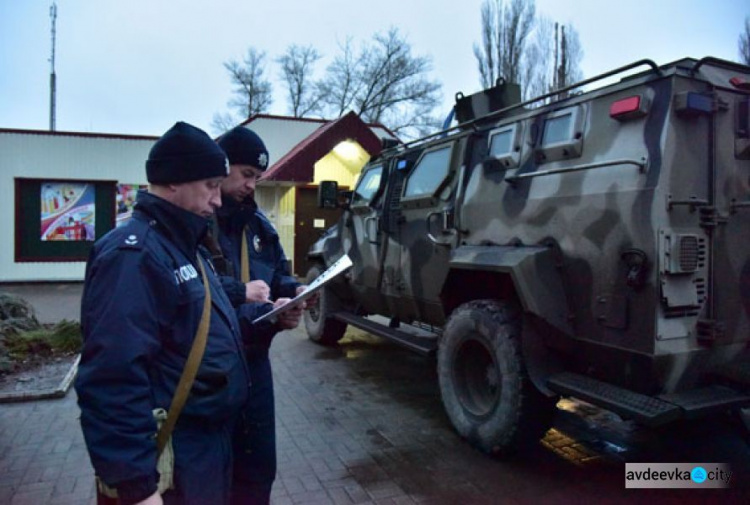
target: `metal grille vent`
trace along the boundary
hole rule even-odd
[[[683,235],[679,237],[679,264],[681,272],[693,272],[697,270],[699,265],[699,244],[698,237],[693,235]]]
[[[682,234],[665,235],[665,271],[670,274],[690,274],[695,273],[704,268],[706,263],[707,243],[706,238],[697,234],[687,233],[680,233]]]

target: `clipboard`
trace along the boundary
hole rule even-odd
[[[306,289],[283,306],[278,307],[263,315],[253,320],[252,324],[256,324],[265,320],[270,319],[285,311],[298,306],[305,300],[321,289],[327,283],[350,268],[354,265],[348,255],[345,254],[308,285]]]

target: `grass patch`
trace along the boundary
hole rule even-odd
[[[33,355],[40,356],[47,356],[57,354],[67,354],[79,352],[82,346],[82,339],[80,326],[79,322],[64,320],[54,325],[44,326],[37,329],[26,331],[17,331],[7,332],[4,337],[4,347],[9,357],[13,360],[23,360]]]

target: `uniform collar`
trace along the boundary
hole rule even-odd
[[[196,255],[198,245],[205,235],[208,229],[209,220],[201,216],[177,206],[153,194],[140,190],[137,195],[135,211],[135,215],[141,214],[152,226],[156,226],[180,249],[190,258]]]
[[[217,215],[219,226],[227,232],[242,230],[247,223],[253,218],[258,207],[254,199],[249,197],[240,202],[237,201],[233,198],[222,195],[222,207],[217,210]]]

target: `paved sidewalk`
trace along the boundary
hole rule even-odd
[[[63,504],[68,505],[94,503],[93,473],[85,447],[79,425],[75,393],[71,390],[66,397],[59,399],[0,405],[0,504],[21,505]]]
[[[698,425],[696,431],[659,432],[638,447],[629,461],[702,461],[731,462],[743,487],[727,490],[624,490],[624,461],[606,450],[614,446],[587,430],[576,436],[562,417],[538,448],[511,461],[496,461],[474,450],[456,436],[441,406],[434,361],[411,353],[382,340],[351,329],[340,347],[326,348],[314,345],[300,329],[277,335],[272,351],[277,407],[279,471],[272,495],[272,504],[395,505],[409,504],[580,503],[690,503],[694,502],[750,503],[747,481],[750,474],[750,455],[746,440],[725,433],[720,425]],[[94,504],[93,474],[79,427],[75,392],[71,389],[63,399],[0,405],[0,505]],[[588,426],[594,418],[584,418],[577,421]],[[57,305],[76,305],[70,299]],[[75,298],[70,290],[64,297]],[[48,310],[38,306],[40,315]]]

